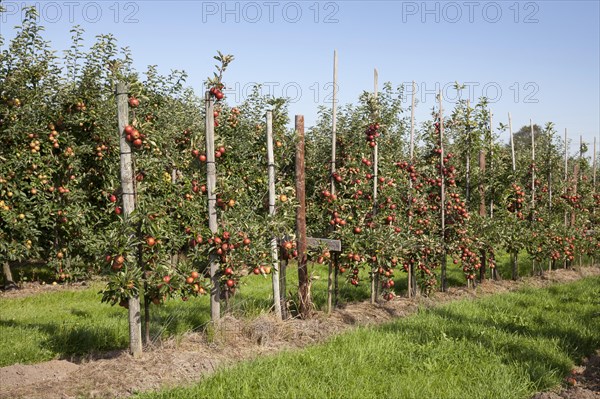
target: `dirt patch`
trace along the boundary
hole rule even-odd
[[[70,291],[86,289],[95,284],[100,284],[100,280],[92,280],[88,281],[83,281],[66,284],[39,282],[25,282],[19,283],[19,289],[7,289],[7,290],[0,288],[0,298],[22,298],[49,292],[66,291]]]
[[[21,365],[19,364],[8,367],[0,368],[0,379],[2,387],[9,386],[22,386],[26,387],[41,382],[46,383],[60,381],[65,379],[72,373],[77,372],[79,366],[65,360],[53,360],[47,362],[31,365]]]
[[[64,361],[52,361],[29,366],[17,365],[0,368],[0,398],[57,399],[80,398],[110,398],[127,397],[137,392],[178,385],[192,384],[219,368],[262,355],[322,342],[336,334],[359,326],[379,324],[414,313],[420,307],[428,307],[463,298],[475,298],[514,290],[525,286],[543,287],[556,283],[574,281],[587,276],[600,275],[600,268],[595,267],[578,270],[557,270],[546,274],[542,277],[531,277],[516,281],[488,281],[478,285],[476,289],[452,288],[446,293],[436,293],[434,298],[398,298],[389,302],[372,305],[367,302],[344,304],[330,315],[316,311],[312,319],[280,321],[267,314],[251,320],[242,320],[227,316],[223,319],[222,327],[210,334],[210,341],[207,333],[191,333],[164,343],[157,347],[148,348],[140,358],[134,359],[124,351],[117,351],[105,356],[79,360],[75,363]],[[571,389],[598,393],[598,369],[600,362],[597,358],[591,358],[582,373],[576,376],[577,384]],[[540,396],[535,399],[573,398],[585,399],[585,396]],[[584,381],[596,381],[588,387],[584,388]],[[550,395],[556,393],[545,393],[539,395]]]
[[[536,394],[532,399],[596,399],[600,398],[600,350],[584,361],[581,366],[575,367],[572,371],[570,376],[565,379],[565,385],[568,387],[554,392],[545,392]]]

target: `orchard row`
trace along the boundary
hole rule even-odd
[[[109,280],[102,299],[128,307],[129,299],[144,293],[149,302],[159,304],[171,297],[187,298],[208,293],[218,284],[225,301],[241,287],[240,278],[247,274],[265,275],[274,272],[272,238],[277,238],[276,262],[297,259],[295,214],[298,204],[295,188],[296,131],[289,128],[286,100],[255,95],[233,108],[224,99],[224,72],[233,57],[219,54],[216,73],[209,80],[215,132],[214,152],[206,153],[205,101],[184,86],[186,75],[180,71],[162,77],[151,66],[144,76],[132,71],[130,54],[118,51],[114,37],[101,35],[87,54],[79,50],[82,32],[74,30],[73,48],[58,60],[42,37],[34,16],[30,14],[1,57],[0,125],[5,143],[0,150],[0,256],[5,264],[41,258],[62,282],[102,273]],[[417,289],[425,293],[445,284],[446,263],[463,270],[467,283],[495,275],[495,254],[501,249],[513,254],[526,250],[540,268],[561,267],[581,256],[597,256],[600,246],[597,224],[600,199],[595,190],[594,166],[585,152],[564,158],[565,143],[560,140],[552,124],[527,126],[513,134],[514,159],[511,146],[499,142],[496,135],[507,126],[494,127],[486,99],[473,106],[461,101],[446,116],[438,108],[430,120],[416,125],[401,108],[401,91],[388,84],[378,93],[364,93],[357,104],[336,112],[337,139],[331,143],[332,110],[322,108],[318,123],[306,133],[307,226],[309,236],[340,239],[343,247],[335,266],[351,285],[370,283],[376,298],[394,299],[396,281],[406,273],[412,295]],[[269,215],[266,111],[272,110],[276,175],[276,213]],[[217,230],[208,227],[208,159],[215,158]],[[133,155],[133,193],[123,189],[120,159],[124,152],[119,140],[124,137]],[[122,131],[117,124],[116,82],[128,82],[128,122]],[[335,258],[326,249],[311,249],[309,259],[319,263],[330,263]],[[125,216],[124,203],[129,196],[135,199],[135,211]],[[218,274],[211,276],[210,262],[218,264]],[[337,158],[331,159],[331,145],[336,144]]]

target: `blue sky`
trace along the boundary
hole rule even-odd
[[[292,97],[290,114],[304,114],[308,124],[315,122],[317,105],[326,105],[331,90],[333,49],[337,49],[339,57],[339,97],[341,103],[355,102],[361,91],[373,89],[373,68],[379,69],[379,82],[390,81],[395,85],[415,80],[420,89],[417,121],[426,120],[434,103],[434,91],[441,89],[449,96],[444,108],[452,108],[453,82],[469,82],[473,99],[486,94],[493,99],[492,108],[496,122],[507,122],[507,113],[511,112],[515,130],[533,119],[534,123],[553,121],[561,135],[566,127],[572,140],[578,141],[580,133],[589,144],[600,134],[600,1],[312,1],[113,1],[2,1],[8,12],[0,20],[2,35],[9,39],[20,20],[20,11],[25,4],[38,4],[48,38],[59,51],[69,47],[70,29],[75,23],[84,27],[88,46],[96,34],[113,33],[121,46],[131,47],[138,72],[155,63],[166,74],[172,69],[184,69],[189,75],[188,83],[201,92],[202,82],[212,71],[214,54],[219,50],[236,56],[224,79],[232,89],[227,98],[232,103],[243,100],[246,90],[255,82],[265,84],[274,95]]]

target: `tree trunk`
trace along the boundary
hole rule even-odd
[[[9,289],[14,289],[18,288],[16,283],[14,282],[9,262],[5,261],[4,263],[3,261],[3,273],[5,282],[4,283],[4,289],[8,290]]]
[[[511,253],[512,273],[512,280],[516,280],[519,278],[518,269],[518,252],[515,251]]]
[[[296,115],[295,120],[295,125],[298,138],[296,146],[296,195],[298,203],[296,219],[297,240],[298,262],[298,274],[299,286],[298,290],[299,302],[299,310],[300,316],[304,319],[309,318],[312,306],[310,295],[310,284],[307,265],[306,216],[305,177],[305,162],[304,155],[305,151],[304,134],[304,117],[301,115]]]

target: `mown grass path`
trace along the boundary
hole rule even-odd
[[[475,300],[463,300],[421,311],[415,315],[379,326],[365,327],[333,337],[326,343],[245,362],[231,368],[224,368],[196,385],[140,395],[139,399],[180,399],[226,397],[247,398],[526,398],[534,393],[558,385],[576,362],[600,346],[600,277],[590,277],[574,283],[556,285],[542,289],[526,288],[519,291]]]

